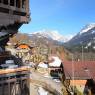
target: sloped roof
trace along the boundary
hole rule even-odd
[[[33,45],[29,46],[31,45],[25,43],[21,43],[21,44],[16,45],[16,48],[22,48],[20,49],[25,48],[34,48],[34,46]]]
[[[49,64],[49,66],[52,67],[60,67],[62,61],[61,60],[58,56],[51,56],[52,63],[51,61]]]
[[[62,63],[64,64],[63,65],[64,69],[63,67],[66,79],[95,79],[95,61],[88,61],[80,62],[82,61],[78,62],[74,61],[76,62],[66,61]]]
[[[20,45],[19,44],[19,48],[29,48],[29,46],[24,44]]]

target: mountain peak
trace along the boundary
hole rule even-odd
[[[65,37],[61,34],[58,32],[60,31],[54,30],[43,29],[43,30],[32,33],[32,35],[39,35],[40,38],[41,36],[44,37],[57,41],[61,42],[65,42],[69,40],[68,37]],[[69,37],[70,39],[71,37],[72,36]]]
[[[61,37],[64,37],[60,34],[59,34],[57,30],[49,30],[43,29],[43,30],[32,33],[35,34],[39,34],[46,37],[52,38],[53,40],[57,40]]]
[[[75,45],[73,46],[77,45],[75,46],[79,45],[82,45],[91,46],[93,42],[94,46],[95,44],[95,23],[91,23],[91,24],[86,25],[81,31],[70,40],[67,44],[68,46],[72,45],[70,46]]]
[[[81,34],[85,33],[94,28],[95,28],[95,23],[91,23],[87,25],[81,30],[82,31],[78,34],[82,35]]]

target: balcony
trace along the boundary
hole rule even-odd
[[[13,15],[21,15],[21,16],[26,16],[26,14],[28,14],[29,13],[28,7],[29,7],[28,2],[26,2],[26,1],[28,1],[28,0],[10,0],[8,1],[8,0],[3,0],[3,3],[2,0],[0,0],[0,12],[3,12],[3,13],[9,13],[10,14],[10,13],[13,13]],[[21,1],[23,1],[22,3]],[[24,3],[25,1],[26,3]],[[10,2],[9,2],[10,1]]]

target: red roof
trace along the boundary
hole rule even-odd
[[[65,77],[68,79],[95,79],[95,61],[83,61],[85,62],[78,61],[80,62],[75,61],[73,62],[69,61],[65,61],[64,63],[63,61],[63,68],[64,66],[63,70],[64,68]]]
[[[24,49],[30,48],[29,47],[28,45],[21,44],[23,45],[19,45],[19,48]]]

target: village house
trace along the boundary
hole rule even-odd
[[[22,43],[18,45],[16,45],[16,56],[19,56],[17,57],[22,58],[23,62],[28,61],[30,60],[30,56],[34,54],[35,52],[35,46],[32,46],[31,44],[31,46],[27,44],[23,43]]]
[[[31,46],[27,44],[23,43],[22,43],[18,45],[17,44],[16,49],[18,54],[21,58],[24,54],[30,53],[33,54],[34,50],[34,46]]]
[[[80,62],[82,61],[77,62],[75,61],[73,62],[69,61],[71,62],[66,61],[64,62],[63,63],[63,71],[64,77],[63,76],[64,84],[64,85],[68,87],[69,84],[69,88],[70,87],[78,89],[78,92],[79,90],[82,94],[89,95],[84,93],[86,93],[85,89],[86,90],[88,90],[91,95],[95,95],[95,61],[88,61]],[[70,83],[65,83],[68,82]]]
[[[57,56],[50,56],[49,59],[49,64],[48,62],[49,68],[49,72],[51,75],[52,76],[57,78],[61,78],[59,77],[62,72],[63,67],[61,66],[63,66],[62,63],[61,59]]]

